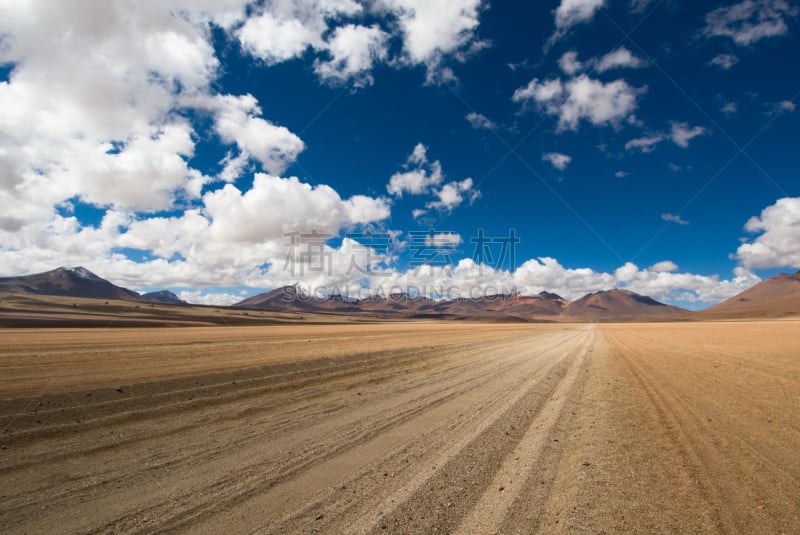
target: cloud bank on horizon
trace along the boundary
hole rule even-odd
[[[789,153],[786,131],[795,126],[796,87],[781,78],[768,89],[745,73],[764,55],[779,57],[774,47],[796,45],[797,6],[783,0],[724,2],[686,14],[672,2],[567,0],[530,8],[524,15],[541,22],[524,32],[514,24],[520,15],[480,0],[267,0],[197,0],[54,2],[0,3],[0,276],[46,271],[60,265],[85,265],[103,277],[134,288],[172,288],[192,302],[228,304],[258,290],[299,283],[307,288],[357,289],[361,295],[411,287],[453,297],[514,290],[530,294],[548,290],[572,299],[592,291],[622,287],[676,304],[716,303],[760,281],[758,270],[800,268],[800,206],[796,178],[771,169],[769,151],[757,143],[774,130],[777,140],[764,145]],[[691,21],[668,36],[639,41],[617,30],[649,24],[661,17]],[[735,169],[728,188],[737,188],[745,175],[759,177],[753,191],[714,190]],[[690,57],[709,80],[693,84],[694,71],[672,71]],[[532,239],[504,242],[510,228]],[[715,235],[724,251],[703,246]],[[740,76],[727,89],[720,76]],[[680,271],[687,264],[702,272]]]

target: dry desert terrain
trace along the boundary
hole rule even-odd
[[[627,324],[509,324],[419,323],[100,329],[0,329],[0,533],[606,533],[800,533],[800,320]]]

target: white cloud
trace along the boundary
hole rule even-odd
[[[630,140],[625,145],[625,149],[628,150],[638,149],[643,153],[649,153],[653,151],[655,146],[662,142],[666,138],[661,134],[657,134],[650,136],[646,136]]]
[[[618,178],[624,178],[630,175],[629,174],[629,173],[621,170],[614,173],[614,176]]]
[[[595,126],[610,125],[618,126],[622,121],[631,119],[637,106],[637,98],[645,89],[633,88],[622,79],[607,83],[589,78],[586,74],[582,74],[563,83],[558,79],[546,80],[542,82],[534,78],[527,86],[517,89],[512,96],[512,101],[522,103],[532,101],[548,114],[559,116],[559,130],[577,130],[581,120],[586,119]]]
[[[632,150],[637,149],[644,153],[651,153],[657,145],[668,139],[672,140],[675,144],[682,148],[688,148],[690,141],[697,136],[704,135],[708,131],[703,127],[698,126],[690,127],[686,122],[677,122],[673,121],[671,124],[671,130],[668,134],[659,132],[654,134],[630,140],[625,145],[626,150]]]
[[[721,112],[727,116],[728,116],[732,115],[738,112],[738,107],[736,103],[734,102],[726,102],[721,109]]]
[[[745,0],[734,5],[717,8],[706,15],[706,25],[702,33],[707,36],[722,36],[729,37],[737,44],[743,46],[749,46],[765,38],[783,35],[789,31],[787,19],[795,17],[798,13],[798,7],[783,0]]]
[[[796,108],[796,104],[792,101],[788,100],[784,100],[776,103],[771,106],[770,114],[775,115],[783,113],[790,113],[794,112]]]
[[[646,62],[632,54],[631,51],[624,47],[620,47],[608,53],[597,60],[594,64],[594,68],[599,72],[605,72],[609,70],[620,68],[641,68],[646,66]]]
[[[279,19],[268,11],[264,11],[261,15],[249,17],[242,27],[235,32],[245,51],[271,65],[283,62],[300,56],[310,45],[321,49],[323,45],[321,34],[325,29],[324,24],[314,28],[307,25],[297,18]]]
[[[416,209],[412,210],[412,217],[416,220],[424,216],[428,213],[428,211],[424,209]]]
[[[215,114],[215,128],[223,142],[236,144],[241,151],[259,162],[267,172],[279,174],[295,161],[297,157],[305,148],[304,142],[285,127],[276,125],[260,117],[262,112],[255,98],[248,94],[243,96],[221,95],[192,100],[192,103],[199,107],[204,106]]]
[[[678,299],[685,301],[715,303],[733,296],[759,282],[760,278],[746,270],[738,269],[734,270],[734,278],[727,280],[722,280],[716,275],[710,276],[676,272],[677,268],[672,261],[663,261],[649,268],[642,269],[632,263],[627,263],[616,270],[614,277],[617,287],[623,287],[640,294],[650,296],[662,302]]]
[[[786,197],[778,200],[772,205],[764,209],[759,216],[755,216],[749,219],[745,226],[745,230],[751,233],[760,233],[758,237],[751,241],[740,245],[736,253],[736,257],[746,269],[784,267],[800,268],[800,197]]]
[[[529,82],[527,86],[519,88],[512,94],[512,102],[522,103],[532,100],[538,103],[546,103],[561,98],[564,92],[564,87],[560,79],[552,79],[541,82],[535,78]]]
[[[574,300],[588,293],[620,287],[649,296],[664,302],[676,299],[714,303],[735,295],[760,281],[758,277],[738,267],[733,278],[722,281],[718,275],[701,275],[654,269],[657,265],[644,270],[629,262],[611,273],[598,272],[588,268],[567,268],[553,258],[543,257],[526,261],[513,271],[497,269],[487,265],[477,265],[472,259],[464,258],[448,268],[440,267],[387,273],[388,277],[380,280],[376,279],[369,290],[384,295],[392,288],[407,288],[427,294],[443,296],[447,298],[470,297],[518,292],[524,295],[535,295],[542,291],[554,292],[568,299]],[[670,261],[660,262],[662,268],[672,267]]]
[[[578,55],[576,51],[568,51],[561,56],[559,60],[559,68],[566,74],[572,76],[583,70],[583,64],[578,59]]]
[[[459,206],[466,200],[470,205],[480,196],[480,192],[473,187],[473,181],[471,177],[460,181],[454,181],[444,184],[441,188],[433,190],[433,194],[438,200],[426,202],[425,207],[429,209],[434,209],[446,212],[450,212]]]
[[[661,215],[662,220],[668,222],[672,222],[684,226],[689,224],[689,222],[685,220],[678,214],[665,213]]]
[[[717,66],[725,70],[730,70],[733,66],[737,64],[739,60],[737,56],[730,54],[719,54],[710,60],[709,65]]]
[[[562,0],[554,12],[556,31],[550,39],[551,44],[562,37],[573,27],[579,24],[590,22],[594,17],[597,11],[604,6],[606,0]]]
[[[563,54],[559,60],[559,67],[566,75],[573,76],[585,69],[591,68],[600,73],[615,69],[624,68],[642,68],[648,65],[645,61],[635,56],[631,51],[624,47],[619,47],[602,56],[590,59],[584,62],[579,61],[577,52],[573,51],[569,51]]]
[[[446,60],[464,61],[472,54],[489,44],[476,38],[482,0],[379,0],[361,3],[350,0],[276,0],[264,4],[248,17],[241,19],[231,33],[239,40],[245,51],[271,65],[310,55],[315,56],[315,71],[323,82],[338,85],[351,83],[357,88],[373,83],[371,72],[375,64],[384,62],[396,67],[422,65],[427,68],[427,83],[438,83],[455,79],[454,75]],[[389,58],[388,40],[397,35],[402,42],[402,53],[399,57]],[[368,18],[379,14],[383,20],[368,27],[355,24],[355,20]]]
[[[437,162],[433,162],[431,171],[424,169],[415,169],[394,174],[387,185],[387,191],[396,197],[401,198],[405,192],[414,195],[420,195],[428,193],[433,185],[439,184],[442,180],[441,168]]]
[[[173,111],[180,109],[182,98],[208,93],[220,65],[209,42],[209,21],[214,20],[221,24],[241,7],[232,2],[207,3],[188,15],[175,0],[132,7],[112,2],[80,6],[43,2],[7,4],[0,19],[0,35],[4,36],[0,54],[0,63],[14,65],[9,81],[0,83],[0,138],[3,144],[0,160],[4,172],[0,184],[5,207],[14,207],[4,215],[20,228],[29,224],[41,229],[53,221],[54,207],[75,196],[87,202],[148,211],[169,209],[177,199],[196,199],[207,178],[186,163],[194,155],[194,132],[192,126]]]
[[[564,171],[568,165],[572,160],[571,156],[565,154],[553,152],[545,153],[542,157],[543,161],[549,162],[552,166],[561,171]]]
[[[425,245],[431,247],[439,249],[454,249],[464,242],[463,241],[462,237],[458,234],[454,232],[447,232],[445,233],[435,233],[425,237]]]
[[[444,178],[439,160],[430,163],[427,157],[427,147],[419,142],[407,159],[405,167],[408,170],[394,174],[387,185],[387,192],[399,198],[405,193],[409,193],[413,195],[420,195],[428,193],[432,187],[441,183]]]
[[[472,127],[473,129],[497,130],[497,124],[485,116],[481,114],[475,112],[471,112],[467,114],[466,119]]]
[[[656,272],[673,272],[678,270],[678,266],[673,262],[669,260],[664,260],[666,261],[661,261],[654,264],[647,269]]]
[[[357,87],[372,85],[373,79],[371,72],[374,64],[385,60],[388,54],[387,43],[389,36],[376,25],[368,27],[349,24],[336,29],[326,43],[331,60],[323,62],[316,60],[314,65],[315,71],[321,79],[335,85],[351,82]]]
[[[426,210],[416,209],[412,212],[413,217],[417,219],[427,214],[430,209],[446,212],[451,211],[466,201],[471,204],[480,196],[480,192],[475,189],[471,178],[467,178],[460,181],[453,181],[443,184],[444,178],[441,164],[438,160],[429,162],[425,145],[418,143],[405,163],[406,170],[393,175],[387,185],[387,192],[400,199],[405,192],[414,195],[432,195],[437,199],[426,202],[425,206]]]
[[[677,145],[682,148],[688,148],[689,142],[694,138],[707,133],[707,130],[703,127],[699,126],[691,127],[685,122],[671,122],[671,140]]]
[[[237,303],[243,300],[243,296],[236,294],[213,292],[206,292],[198,290],[185,291],[185,290],[178,292],[178,297],[188,303],[212,306],[229,306]]]
[[[311,229],[336,235],[340,229],[358,224],[380,221],[388,217],[390,213],[387,199],[358,196],[343,201],[334,189],[326,185],[313,186],[300,182],[296,177],[284,178],[259,173],[255,175],[252,188],[245,192],[229,184],[204,196],[205,212],[212,222],[209,230],[213,239],[223,242],[256,243],[271,240],[280,240],[289,232]]]
[[[347,44],[335,41],[326,43],[322,36],[332,29],[332,22],[343,17],[355,17],[363,12],[363,7],[353,0],[276,0],[254,8],[251,15],[238,21],[239,25],[232,33],[240,42],[244,50],[253,56],[262,60],[268,65],[272,65],[300,57],[310,48],[317,52],[330,49],[335,61],[337,51],[341,56],[343,48],[347,48]]]
[[[376,5],[382,10],[396,17],[403,39],[404,62],[413,65],[424,65],[427,69],[427,80],[430,84],[453,79],[452,71],[443,65],[445,58],[450,57],[463,61],[470,52],[486,46],[485,42],[477,41],[475,33],[479,25],[479,17],[481,9],[481,0],[379,0]]]

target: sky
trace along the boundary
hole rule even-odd
[[[0,0],[0,277],[29,274],[66,266],[83,266],[117,284],[141,291],[169,288],[190,302],[222,305],[283,285],[298,284],[309,293],[360,296],[404,292],[442,298],[551,291],[572,300],[592,291],[624,288],[694,310],[717,303],[778,272],[800,270],[800,143],[797,105],[800,94],[800,5],[796,1],[682,2],[675,0],[560,0],[522,3],[473,0],[142,0],[84,0],[71,2]]]

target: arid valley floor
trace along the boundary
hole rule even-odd
[[[1,533],[592,533],[800,533],[800,320],[627,324],[487,324],[442,322],[115,329],[4,329],[0,341],[0,527]]]

